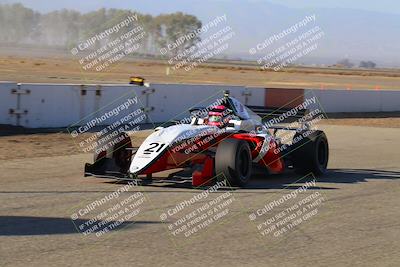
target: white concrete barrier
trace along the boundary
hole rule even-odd
[[[386,112],[396,111],[400,111],[400,92],[398,91],[381,91],[381,98],[380,96],[381,103],[380,107],[381,111]]]
[[[17,117],[16,114],[11,114],[12,111],[16,110],[17,104],[17,95],[12,93],[12,90],[18,88],[17,83],[9,82],[0,82],[0,124],[5,124],[16,125],[17,121]]]
[[[26,110],[26,114],[22,115],[19,125],[30,128],[64,127],[70,123],[79,119],[80,111],[79,93],[78,90],[73,90],[74,86],[68,85],[39,84],[38,84],[21,84],[21,90],[24,90],[30,93],[21,96],[21,109]]]
[[[280,99],[279,89],[269,89],[253,87],[210,85],[180,84],[152,84],[149,88],[141,86],[127,85],[82,85],[60,84],[19,84],[4,81],[0,86],[0,124],[19,125],[32,128],[57,127],[67,127],[73,125],[82,125],[89,121],[101,116],[126,102],[128,98],[138,97],[139,103],[132,105],[111,118],[100,122],[98,125],[107,125],[140,108],[148,114],[149,120],[143,122],[162,122],[181,119],[189,116],[188,110],[192,107],[207,107],[223,96],[224,90],[229,90],[231,95],[247,105],[260,106],[265,106],[269,103],[278,103],[297,95],[287,90],[284,98]],[[328,90],[298,90],[302,96],[309,98],[316,95],[318,102],[310,108],[322,108],[326,113],[339,112],[367,112],[400,111],[400,91]]]
[[[30,128],[64,127],[76,124],[83,124],[88,121],[99,116],[123,103],[129,97],[133,97],[137,94],[135,86],[115,86],[79,85],[41,84],[22,84],[19,89],[30,93],[21,95],[20,104],[21,109],[27,111],[26,113],[21,115],[19,125]],[[118,119],[132,111],[133,107],[130,109],[124,110],[111,119]],[[113,120],[106,120],[98,125],[104,125],[108,124]]]
[[[351,112],[381,112],[400,111],[400,91],[378,90],[374,91],[370,90],[306,90],[305,94],[310,96],[315,95],[318,99],[320,106],[324,109],[326,113],[333,113],[338,112],[342,113]],[[317,107],[313,104],[313,108]]]
[[[94,119],[100,119],[104,115],[116,109],[123,104],[127,103],[129,108],[120,110],[109,118],[101,121],[96,125],[108,125],[118,120],[132,112],[138,109],[142,109],[143,107],[140,100],[140,87],[128,85],[87,85],[78,87],[80,96],[79,99],[80,104],[79,111],[79,120],[70,123],[71,126],[76,125],[81,125]],[[126,102],[130,99],[138,98],[138,104],[129,104],[132,102]]]

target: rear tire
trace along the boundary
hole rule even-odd
[[[327,138],[324,132],[320,131],[303,131],[305,132],[296,133],[293,140],[301,140],[293,144],[293,149],[292,154],[293,160],[293,164],[296,172],[300,174],[307,174],[311,172],[316,176],[320,176],[327,172],[327,166],[329,158],[329,146]]]
[[[215,158],[215,170],[217,175],[223,175],[230,185],[240,186],[244,186],[249,180],[251,176],[252,161],[250,148],[247,142],[242,140],[231,139],[224,140],[218,145]]]

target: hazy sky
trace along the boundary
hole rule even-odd
[[[400,1],[398,0],[345,0],[269,0],[269,2],[277,3],[291,7],[300,7],[298,8],[307,7],[322,7],[333,8],[337,7],[344,8],[360,9],[374,11],[387,12],[392,13],[396,13],[400,14]]]
[[[138,10],[143,9],[152,14],[152,0],[126,0],[122,1],[118,0],[78,0],[0,0],[0,3],[13,3],[20,2],[27,6],[40,11],[48,11],[62,8],[77,9],[83,11],[93,10],[104,6],[109,7],[123,8],[127,6],[136,6]],[[375,11],[394,13],[400,14],[400,0],[317,0],[247,0],[252,2],[265,1],[285,5],[291,7],[304,8],[323,7],[332,8],[339,7],[344,8],[361,9]],[[237,0],[213,0],[216,1],[229,1],[233,3]],[[177,10],[180,10],[177,5]],[[190,0],[186,0],[185,1],[190,2]]]

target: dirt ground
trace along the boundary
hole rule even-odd
[[[121,194],[120,198],[128,199],[139,192],[145,196],[145,201],[140,207],[140,212],[128,221],[124,227],[99,237],[80,233],[76,225],[90,222],[92,215],[86,215],[77,220],[70,220],[73,214],[87,205],[112,194],[127,184],[110,181],[109,179],[83,178],[83,164],[92,160],[91,155],[74,152],[69,137],[64,134],[50,134],[0,137],[0,244],[0,266],[111,266],[300,266],[398,266],[400,262],[399,224],[400,152],[393,146],[397,143],[400,129],[356,126],[322,125],[328,137],[330,146],[329,174],[316,179],[316,184],[300,195],[302,199],[318,194],[323,200],[312,217],[303,217],[303,221],[279,236],[271,235],[263,236],[258,229],[260,221],[248,219],[259,209],[310,183],[312,179],[289,174],[274,176],[258,175],[244,188],[226,188],[210,194],[207,198],[180,212],[193,211],[206,203],[214,202],[229,193],[232,200],[225,217],[189,236],[173,235],[169,227],[178,222],[175,217],[162,218],[163,214],[183,201],[191,199],[202,191],[179,184],[166,183],[137,187]],[[272,218],[293,207],[291,202],[286,202],[269,213]],[[98,206],[93,212],[99,212],[103,209]],[[155,176],[161,178],[166,176],[161,173]],[[143,133],[137,140],[147,135]],[[53,152],[58,148],[59,154]]]
[[[174,71],[170,65],[167,71],[168,66],[166,61],[137,59],[124,59],[111,66],[104,71],[98,72],[94,70],[83,70],[79,64],[78,59],[55,54],[43,56],[32,56],[19,52],[14,55],[7,55],[0,52],[0,80],[27,83],[62,83],[85,84],[128,83],[131,75],[145,77],[149,82],[158,83],[183,83],[240,85],[262,87],[276,88],[345,89],[396,90],[400,89],[400,70],[378,70],[374,71],[368,70],[327,69],[309,68],[298,68],[286,69],[281,72],[267,71],[261,71],[253,64],[248,63],[244,64],[239,62],[234,64],[216,63],[208,63],[189,71],[181,69]]]
[[[394,117],[392,118],[340,118],[342,119],[334,118],[330,118],[321,122],[322,125],[338,125],[359,126],[371,127],[392,128],[400,128],[400,118]]]

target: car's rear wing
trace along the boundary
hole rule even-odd
[[[285,123],[292,122],[304,117],[305,116],[309,113],[309,109],[305,109],[283,108],[284,107],[277,108],[273,107],[255,106],[247,106],[248,108],[262,118],[263,121],[266,122],[275,118],[279,118],[281,123]]]

